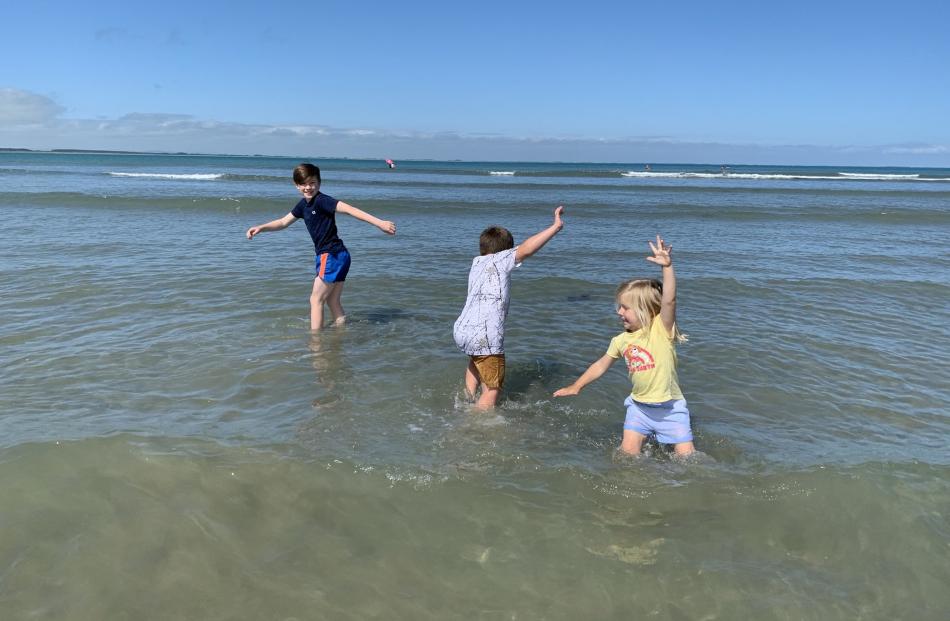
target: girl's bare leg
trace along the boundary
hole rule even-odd
[[[624,429],[623,432],[622,442],[620,447],[623,452],[635,455],[639,454],[641,451],[642,444],[646,438],[644,435],[632,430]]]
[[[674,446],[674,451],[677,456],[683,457],[688,456],[694,453],[695,451],[694,445],[692,441],[688,442],[676,443]]]

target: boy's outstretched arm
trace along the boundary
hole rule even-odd
[[[553,393],[553,397],[572,396],[577,395],[586,385],[594,381],[603,375],[610,367],[616,359],[605,355],[596,361],[572,384],[558,390]]]
[[[370,223],[389,235],[396,235],[396,226],[394,222],[382,220],[360,209],[341,201],[337,203],[336,212],[343,213],[365,222]]]
[[[247,240],[250,240],[259,233],[267,231],[277,231],[285,228],[297,220],[297,218],[291,213],[289,213],[282,218],[271,221],[267,223],[249,228],[246,233]]]
[[[563,228],[563,223],[561,217],[564,210],[563,206],[558,206],[554,212],[554,221],[552,225],[540,232],[530,237],[517,246],[515,258],[516,262],[520,262],[536,253],[540,249]]]
[[[649,242],[653,256],[646,259],[662,267],[662,291],[660,317],[667,331],[672,332],[676,318],[676,280],[671,258],[672,246],[665,243],[661,236],[656,235],[656,244]]]

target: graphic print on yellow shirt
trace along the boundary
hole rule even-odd
[[[655,360],[648,350],[631,343],[622,353],[624,359],[627,365],[629,373],[644,372],[655,368]]]
[[[631,395],[634,400],[645,403],[659,403],[675,399],[682,399],[683,395],[679,387],[676,369],[676,356],[673,341],[658,315],[652,321],[649,332],[641,329],[631,333],[625,332],[613,338],[607,351],[607,355],[615,359],[624,358],[632,385]]]

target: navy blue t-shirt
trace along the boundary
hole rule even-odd
[[[309,203],[304,197],[296,204],[291,213],[295,218],[303,218],[314,243],[315,251],[317,255],[327,252],[335,253],[345,249],[343,242],[339,239],[335,219],[336,208],[339,201],[319,192]]]

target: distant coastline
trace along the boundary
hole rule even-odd
[[[47,149],[36,149],[12,147],[0,147],[0,152],[47,153],[76,154],[104,154],[127,155],[153,155],[176,156],[211,157],[263,158],[307,159],[291,155],[238,154],[222,153],[150,151],[120,150],[94,149],[63,148]],[[374,161],[381,158],[367,157],[354,158],[350,157],[334,157],[322,156],[310,159],[350,160],[357,161]],[[425,159],[421,160],[407,160],[410,161],[441,161]],[[463,161],[461,160],[448,160],[452,161]]]
[[[123,154],[146,155],[207,155],[205,154],[198,154],[183,152],[148,152],[121,150],[83,149],[67,149],[63,148],[43,150],[24,148],[0,147],[0,152],[24,152],[47,153],[75,153],[98,154]]]
[[[662,161],[643,162],[625,161],[597,161],[484,159],[464,160],[460,159],[400,158],[400,163],[475,164],[490,164],[504,166],[545,165],[583,165],[629,167],[627,176],[632,177],[655,173],[666,174],[663,170],[684,167],[707,167],[716,172],[727,171],[731,175],[741,174],[741,169],[833,169],[913,171],[947,171],[950,167],[930,166],[834,164],[753,164],[737,162],[717,163]],[[0,146],[0,153],[102,155],[157,156],[196,158],[207,157],[246,159],[253,158],[306,161],[384,162],[384,157],[348,157],[317,155],[281,155],[155,151],[65,148],[39,149]],[[645,167],[652,166],[652,170]]]

